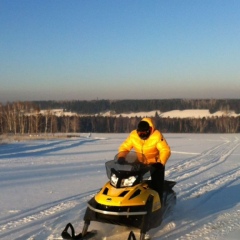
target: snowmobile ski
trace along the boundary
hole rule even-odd
[[[134,233],[133,232],[132,230],[129,234],[128,239],[126,240],[137,240]]]
[[[81,233],[77,235],[75,235],[75,231],[73,225],[70,223],[68,223],[63,231],[61,235],[63,239],[72,240],[85,240],[89,239],[93,237],[97,234],[97,231],[89,231],[85,233],[87,234],[82,235],[82,233]],[[71,235],[68,231],[69,228],[71,231]]]

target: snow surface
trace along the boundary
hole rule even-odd
[[[166,112],[162,112],[158,110],[155,110],[147,112],[138,112],[115,114],[113,114],[109,111],[101,115],[106,116],[111,116],[120,117],[118,116],[127,117],[153,117],[157,114],[162,117],[167,118],[202,118],[221,117],[223,116],[236,117],[240,116],[240,114],[237,114],[233,111],[218,111],[214,113],[210,113],[208,109],[187,109],[183,110],[174,110]]]
[[[61,239],[60,234],[67,223],[72,222],[77,232],[81,231],[83,224],[82,220],[86,207],[86,203],[107,180],[104,163],[114,157],[119,145],[128,134],[92,134],[90,138],[82,133],[80,138],[15,142],[0,145],[0,240],[42,240]],[[232,240],[240,239],[240,134],[164,134],[172,150],[172,154],[166,166],[166,179],[178,182],[174,188],[177,194],[177,204],[173,213],[162,223],[161,227],[151,230],[152,239],[185,240],[195,239],[199,240],[205,239]],[[94,238],[107,240],[122,239],[127,239],[129,229],[94,223],[89,227],[102,229],[102,238]]]

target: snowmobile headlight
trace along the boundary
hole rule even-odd
[[[130,176],[130,177],[126,179],[122,179],[121,183],[121,187],[127,187],[132,186],[135,181],[136,181],[136,177],[134,176]]]
[[[117,176],[114,174],[112,174],[111,177],[110,181],[112,185],[116,187],[118,180]]]

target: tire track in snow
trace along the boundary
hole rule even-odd
[[[48,142],[43,141],[41,144],[38,143],[30,145],[22,146],[22,144],[18,144],[18,147],[13,150],[11,149],[13,148],[6,148],[0,151],[1,157],[1,161],[2,159],[6,159],[8,160],[12,158],[19,157],[17,158],[23,157],[23,158],[39,156],[48,155],[64,150],[64,151],[73,149],[82,145],[91,144],[99,140],[97,139],[80,138],[76,140],[55,140]]]
[[[38,225],[43,222],[54,217],[55,216],[59,214],[67,214],[68,210],[73,208],[78,205],[78,206],[82,204],[80,203],[84,203],[83,209],[84,207],[85,209],[85,202],[92,197],[94,193],[98,190],[94,190],[89,192],[88,192],[68,198],[63,201],[59,201],[54,203],[55,204],[50,204],[44,208],[41,206],[34,209],[32,209],[23,213],[16,214],[16,215],[8,219],[9,220],[5,223],[0,225],[0,238],[4,240],[4,237],[8,237],[6,239],[10,239],[8,238],[9,233],[12,234],[22,231],[20,230],[28,227],[29,229],[35,225]],[[37,228],[36,232],[39,232],[39,228]],[[20,238],[23,239],[25,238]]]
[[[192,229],[190,232],[186,227],[185,232],[187,233],[176,239],[180,240],[184,240],[203,239],[209,240],[214,239],[218,239],[221,237],[227,236],[230,232],[234,231],[240,228],[240,210],[236,211],[232,210],[228,212],[223,214],[222,214],[215,219],[217,220],[206,223],[209,219],[204,219],[200,221],[199,220],[197,224],[195,223],[191,223],[190,225]]]
[[[207,155],[212,155],[214,154],[216,149],[218,149],[223,146],[227,144],[230,141],[225,140],[223,143],[222,141],[216,146],[215,146],[210,149],[205,151],[200,154],[191,153],[197,156],[195,156],[191,158],[179,160],[177,164],[174,164],[171,168],[171,172],[175,172],[184,171],[184,170],[189,168],[189,166],[195,166],[196,162],[199,162],[197,161],[201,160],[202,156]],[[186,154],[188,154],[188,152],[183,152]]]
[[[221,207],[217,210],[215,215],[217,219],[213,219],[211,214],[207,217],[201,219],[201,215],[208,215],[208,214],[204,209],[205,205],[209,202],[213,205],[214,197],[216,198],[221,191],[226,191],[227,187],[231,186],[240,179],[240,169],[233,169],[233,170],[217,176],[212,178],[208,181],[202,183],[194,189],[192,188],[189,195],[181,196],[179,198],[180,201],[188,201],[192,199],[192,202],[190,207],[184,209],[183,213],[185,218],[194,219],[190,222],[187,222],[186,226],[184,231],[180,230],[186,234],[177,239],[181,240],[204,239],[219,239],[220,236],[226,235],[230,232],[239,229],[240,225],[240,211],[225,209],[224,206],[224,199],[222,199],[222,209]],[[192,218],[192,216],[199,216],[199,218]],[[235,204],[237,204],[236,201],[235,199]]]
[[[240,145],[238,137],[232,141],[228,141],[213,148],[194,158],[185,161],[173,167],[174,174],[178,173],[177,182],[183,182],[183,189],[177,193],[178,201],[180,205],[179,209],[173,213],[174,222],[169,223],[160,232],[163,239],[176,239],[181,240],[204,239],[217,239],[222,236],[226,235],[230,232],[239,229],[240,225],[240,210],[226,210],[223,203],[223,209],[218,209],[215,214],[215,218],[205,210],[204,213],[204,205],[208,202],[213,205],[214,202],[211,203],[211,199],[218,195],[222,191],[227,191],[227,187],[232,186],[240,179],[240,171],[239,167],[212,177],[209,179],[201,180],[200,183],[196,183],[194,177],[203,173],[211,168],[217,167],[218,165],[223,164],[232,153]],[[187,180],[192,184],[184,185],[184,181]],[[237,204],[236,198],[231,204]],[[192,183],[189,179],[193,179]]]
[[[226,161],[227,159],[231,154],[240,144],[239,140],[237,139],[233,141],[228,141],[217,146],[205,152],[200,155],[193,158],[188,159],[180,163],[179,165],[171,167],[170,169],[166,171],[166,176],[168,176],[175,179],[178,183],[192,177],[200,174],[207,170],[208,170]]]
[[[179,225],[177,221],[172,221],[168,223],[155,235],[153,239],[157,239],[180,240],[203,240],[224,239],[229,233],[240,229],[240,210],[232,210],[216,216],[214,220],[210,217],[209,217],[195,221],[186,221]]]
[[[57,205],[33,214],[28,216],[23,217],[17,220],[13,220],[8,222],[7,223],[0,226],[0,233],[6,230],[7,230],[21,226],[21,225],[29,223],[34,221],[39,220],[47,216],[49,216],[57,213],[58,212],[66,210],[75,206],[77,204],[72,201],[69,202],[61,203]]]
[[[193,198],[197,198],[201,196],[201,195],[208,194],[214,190],[220,189],[232,183],[240,178],[240,169],[234,169],[226,173],[213,177],[209,180],[203,181],[200,183],[196,183],[196,185],[191,187],[191,188],[181,192],[178,194],[178,198],[180,198],[182,200],[187,200]]]
[[[187,163],[191,161],[189,169],[184,169],[184,172],[180,172],[180,174],[175,178],[178,184],[183,181],[189,178],[192,178],[203,173],[205,171],[215,167],[222,163],[226,161],[231,154],[240,144],[238,138],[232,142],[228,141],[227,143],[221,144],[207,151],[201,156],[196,157],[197,161],[188,160]],[[210,179],[203,180],[199,183],[194,180],[192,181],[191,185],[185,186],[185,189],[181,189],[181,190],[178,194],[178,199],[183,200],[187,200],[191,198],[195,198],[208,193],[208,197],[211,193],[212,194],[216,194],[217,190],[213,193],[213,191],[221,188],[227,185],[236,179],[240,178],[240,169],[233,169],[232,171],[228,171],[219,175],[214,176]],[[205,164],[203,168],[198,166],[202,164],[203,161]],[[184,164],[185,168],[188,164]]]

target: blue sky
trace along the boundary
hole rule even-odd
[[[0,0],[0,101],[59,100],[126,99],[197,98],[240,98],[240,1],[234,0],[108,0]]]

